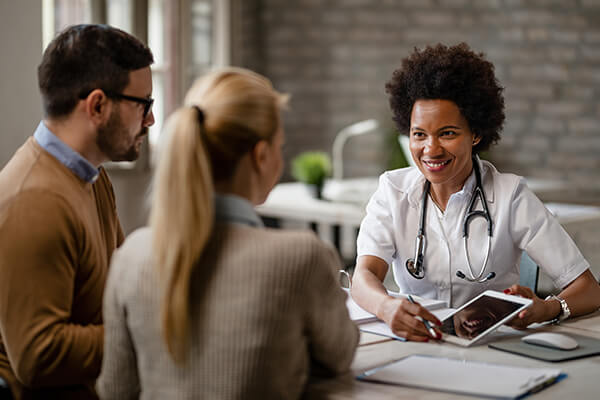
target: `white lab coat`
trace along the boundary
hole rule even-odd
[[[378,188],[367,204],[367,214],[361,224],[357,242],[357,256],[370,255],[379,257],[392,267],[394,278],[402,293],[410,293],[429,298],[446,300],[452,307],[458,307],[484,290],[491,289],[501,291],[518,282],[521,255],[523,250],[547,273],[557,287],[563,288],[589,268],[589,264],[556,219],[526,185],[523,178],[512,174],[501,174],[488,161],[480,161],[483,185],[493,223],[493,234],[489,260],[484,276],[494,270],[496,277],[484,283],[471,283],[456,276],[457,270],[461,270],[466,276],[470,276],[467,264],[462,233],[464,216],[475,185],[474,172],[467,180],[462,190],[451,196],[443,214],[429,197],[427,204],[425,232],[427,242],[424,257],[425,277],[419,281],[408,273],[405,266],[406,259],[415,257],[415,240],[419,224],[421,201],[425,179],[417,168],[411,167],[386,172],[380,176]],[[470,224],[468,241],[473,272],[477,277],[483,264],[487,247],[487,224],[484,218],[476,217]],[[482,210],[481,204],[477,202],[474,210]]]

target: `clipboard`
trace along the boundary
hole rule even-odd
[[[362,381],[398,385],[423,389],[466,395],[495,398],[516,399],[526,394],[536,392],[565,378],[566,374],[562,373],[559,369],[543,368],[529,368],[444,358],[425,355],[412,355],[364,372],[356,378]]]

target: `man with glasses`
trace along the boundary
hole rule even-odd
[[[81,25],[68,28],[57,36],[45,51],[37,73],[45,114],[33,136],[28,139],[0,172],[0,386],[8,386],[14,398],[97,399],[94,384],[100,370],[103,347],[102,296],[111,253],[124,239],[117,215],[113,189],[107,174],[101,166],[106,161],[131,161],[137,159],[142,142],[154,120],[152,112],[152,83],[150,66],[153,61],[152,53],[143,43],[123,31],[103,25]]]

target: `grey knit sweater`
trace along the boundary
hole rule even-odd
[[[185,365],[181,367],[174,364],[166,350],[160,326],[161,293],[156,271],[151,258],[151,232],[147,227],[134,232],[116,252],[111,265],[104,301],[105,345],[102,371],[98,384],[99,393],[103,399],[147,399],[293,399],[302,396],[310,377],[321,375],[335,376],[349,370],[358,340],[358,331],[348,316],[345,306],[345,295],[339,287],[336,271],[340,263],[334,250],[320,242],[312,233],[257,228],[236,224],[218,224],[203,257],[200,261],[191,281],[191,308],[192,312],[190,344]]]

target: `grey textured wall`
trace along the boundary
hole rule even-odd
[[[484,52],[496,66],[498,78],[506,89],[507,121],[501,142],[490,155],[501,170],[539,177],[564,179],[579,187],[578,198],[583,201],[600,202],[600,0],[258,0],[236,0],[234,62],[258,70],[271,78],[278,89],[292,93],[291,109],[285,117],[288,137],[288,158],[306,149],[330,150],[336,132],[344,126],[360,119],[375,117],[384,123],[388,131],[392,128],[384,85],[400,62],[413,48],[439,42],[450,44],[466,41],[475,50]],[[356,139],[348,145],[346,175],[363,175],[376,174],[385,168],[387,143],[372,135]]]

